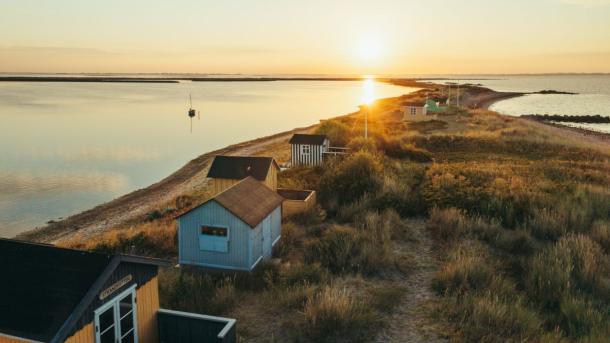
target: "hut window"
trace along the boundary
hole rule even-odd
[[[201,229],[201,233],[204,235],[216,236],[223,237],[227,237],[227,228],[214,227],[208,226],[202,226]]]
[[[308,145],[302,145],[301,148],[301,154],[304,155],[309,155],[310,153],[310,146]]]
[[[229,232],[228,228],[224,227],[218,227],[203,225],[205,226],[201,226],[199,240],[199,244],[200,250],[206,251],[221,252],[228,252]]]
[[[95,327],[96,343],[104,343],[108,342],[117,343],[133,343],[137,342],[135,306],[135,285],[128,290],[124,292],[95,311]]]
[[[417,108],[413,107],[411,109],[411,115],[417,115]]]

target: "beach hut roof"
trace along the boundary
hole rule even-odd
[[[0,333],[32,340],[48,342],[64,342],[70,331],[87,307],[94,299],[121,261],[127,262],[160,265],[169,265],[166,261],[141,257],[122,255],[113,255],[60,248],[50,245],[33,243],[7,239],[0,239],[0,261],[2,261],[0,273],[3,277],[0,287],[0,302],[6,311],[0,311]]]
[[[323,145],[328,136],[324,135],[302,134],[294,134],[288,143],[293,144],[316,145]]]
[[[195,207],[179,216],[180,217],[202,206],[211,201],[215,201],[234,215],[253,228],[257,226],[263,219],[279,206],[280,206],[284,199],[274,191],[252,177],[247,177],[216,196]]]
[[[207,177],[212,178],[235,179],[243,179],[249,176],[256,178],[257,180],[264,181],[268,174],[269,170],[272,166],[280,170],[274,158],[270,157],[233,156],[226,156],[220,155],[215,157],[209,170]]]
[[[426,102],[422,101],[410,101],[409,102],[405,102],[404,101],[403,106],[422,107],[426,105]]]

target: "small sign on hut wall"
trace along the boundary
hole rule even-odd
[[[104,290],[100,293],[99,298],[100,300],[104,300],[106,298],[125,285],[132,281],[133,278],[131,274],[129,274],[116,282]]]

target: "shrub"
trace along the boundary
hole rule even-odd
[[[377,150],[377,145],[376,140],[371,139],[367,139],[363,137],[356,137],[349,142],[348,147],[352,152],[361,152],[376,153],[378,149]]]
[[[598,222],[593,225],[591,232],[591,238],[601,246],[605,253],[610,255],[610,222]]]
[[[328,272],[318,263],[304,264],[300,263],[298,264],[292,265],[282,270],[280,274],[280,283],[284,286],[291,286],[297,284],[301,284],[305,283],[310,284],[319,284],[324,282],[328,277]]]
[[[565,296],[561,301],[559,313],[559,325],[569,337],[577,338],[589,335],[604,324],[604,319],[602,314],[589,302],[579,297]]]
[[[369,342],[374,328],[379,322],[379,318],[374,313],[369,305],[350,295],[348,291],[331,286],[327,286],[318,293],[309,297],[306,302],[304,312],[306,320],[303,332],[314,342]]]
[[[302,309],[308,299],[314,294],[316,287],[306,282],[298,283],[284,287],[276,287],[265,293],[265,299],[269,306],[270,307],[274,307],[280,309],[284,309],[288,308],[293,309]]]
[[[601,248],[588,237],[580,235],[576,236],[571,235],[561,239],[552,247],[539,254],[531,261],[526,284],[532,299],[538,301],[543,308],[550,310],[560,309],[561,300],[575,292],[597,293],[606,292],[602,277],[608,270],[607,257],[603,255]]]
[[[305,238],[306,233],[304,228],[297,226],[294,222],[289,222],[282,225],[281,234],[282,238],[278,243],[276,248],[274,250],[274,255],[280,258],[289,259],[297,254],[302,248],[304,244]]]
[[[449,260],[436,275],[433,281],[433,288],[439,294],[464,294],[469,292],[487,289],[496,273],[488,261],[488,257],[481,245],[465,244],[459,246],[452,250],[450,254]]]
[[[160,301],[162,306],[171,309],[183,311],[216,315],[222,315],[227,313],[234,307],[237,302],[237,293],[233,278],[227,277],[220,277],[216,278],[196,271],[192,272],[174,269],[162,270],[159,276],[159,285]]]
[[[334,273],[338,273],[357,270],[358,266],[356,258],[358,254],[359,246],[357,233],[353,228],[341,226],[335,226],[325,231],[320,239],[309,244],[306,249],[306,262],[313,263],[317,261]]]
[[[536,341],[542,333],[540,329],[541,322],[536,313],[527,307],[521,299],[507,301],[500,297],[488,292],[482,295],[468,296],[455,304],[453,315],[467,342],[502,342],[513,341],[517,342]]]
[[[343,123],[338,120],[331,120],[324,120],[318,127],[315,132],[317,134],[322,134],[326,135],[329,139],[333,146],[346,146],[349,140],[350,136],[350,129],[347,125]]]
[[[466,216],[463,211],[455,208],[441,209],[435,207],[431,210],[429,219],[427,220],[426,225],[427,230],[431,232],[432,236],[440,240],[448,242],[453,241],[458,237],[461,237],[468,233],[467,220]]]
[[[422,181],[424,174],[424,168],[404,168],[407,169],[399,174],[385,177],[383,183],[382,187],[375,197],[370,199],[370,203],[367,204],[368,208],[375,209],[381,211],[388,209],[392,209],[404,217],[408,217],[425,216],[428,212],[428,204],[422,197],[418,188]],[[405,171],[409,174],[403,175]]]
[[[397,139],[386,140],[380,148],[386,155],[391,158],[402,159],[407,159],[411,160],[415,162],[419,162],[423,163],[432,162],[432,154],[424,149],[419,148],[411,144],[404,144],[401,140]]]
[[[374,194],[381,188],[381,179],[379,175],[381,172],[381,166],[377,160],[371,154],[364,152],[359,152],[351,155],[343,161],[335,165],[330,165],[325,171],[320,180],[319,195],[320,202],[329,210],[333,210],[333,204],[342,205],[356,201],[366,194]]]
[[[69,241],[63,241],[59,245],[66,247],[99,252],[109,254],[121,253],[163,258],[174,256],[177,254],[176,226],[173,222],[159,221],[145,223],[128,229],[115,229],[104,232],[93,239],[83,240],[77,237]]]

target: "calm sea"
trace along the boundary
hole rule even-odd
[[[397,96],[415,90],[371,81],[358,82],[304,81],[282,81],[278,82],[187,82],[175,84],[109,83],[0,83],[0,237],[10,237],[51,220],[70,215],[89,208],[160,180],[201,154],[232,144],[316,123],[323,119],[355,111],[365,97],[381,98]],[[191,134],[187,114],[189,93],[193,95],[193,106],[200,111],[200,119],[194,118]]]
[[[525,114],[598,115],[610,116],[610,75],[558,75],[494,76],[477,75],[467,76],[454,76],[445,75],[437,77],[456,79],[462,77],[469,80],[461,83],[479,83],[486,87],[499,91],[528,92],[534,92],[544,90],[552,90],[575,93],[577,95],[547,95],[535,94],[501,101],[492,105],[491,109],[503,114],[517,116]],[[610,133],[610,124],[578,124],[589,129]]]

